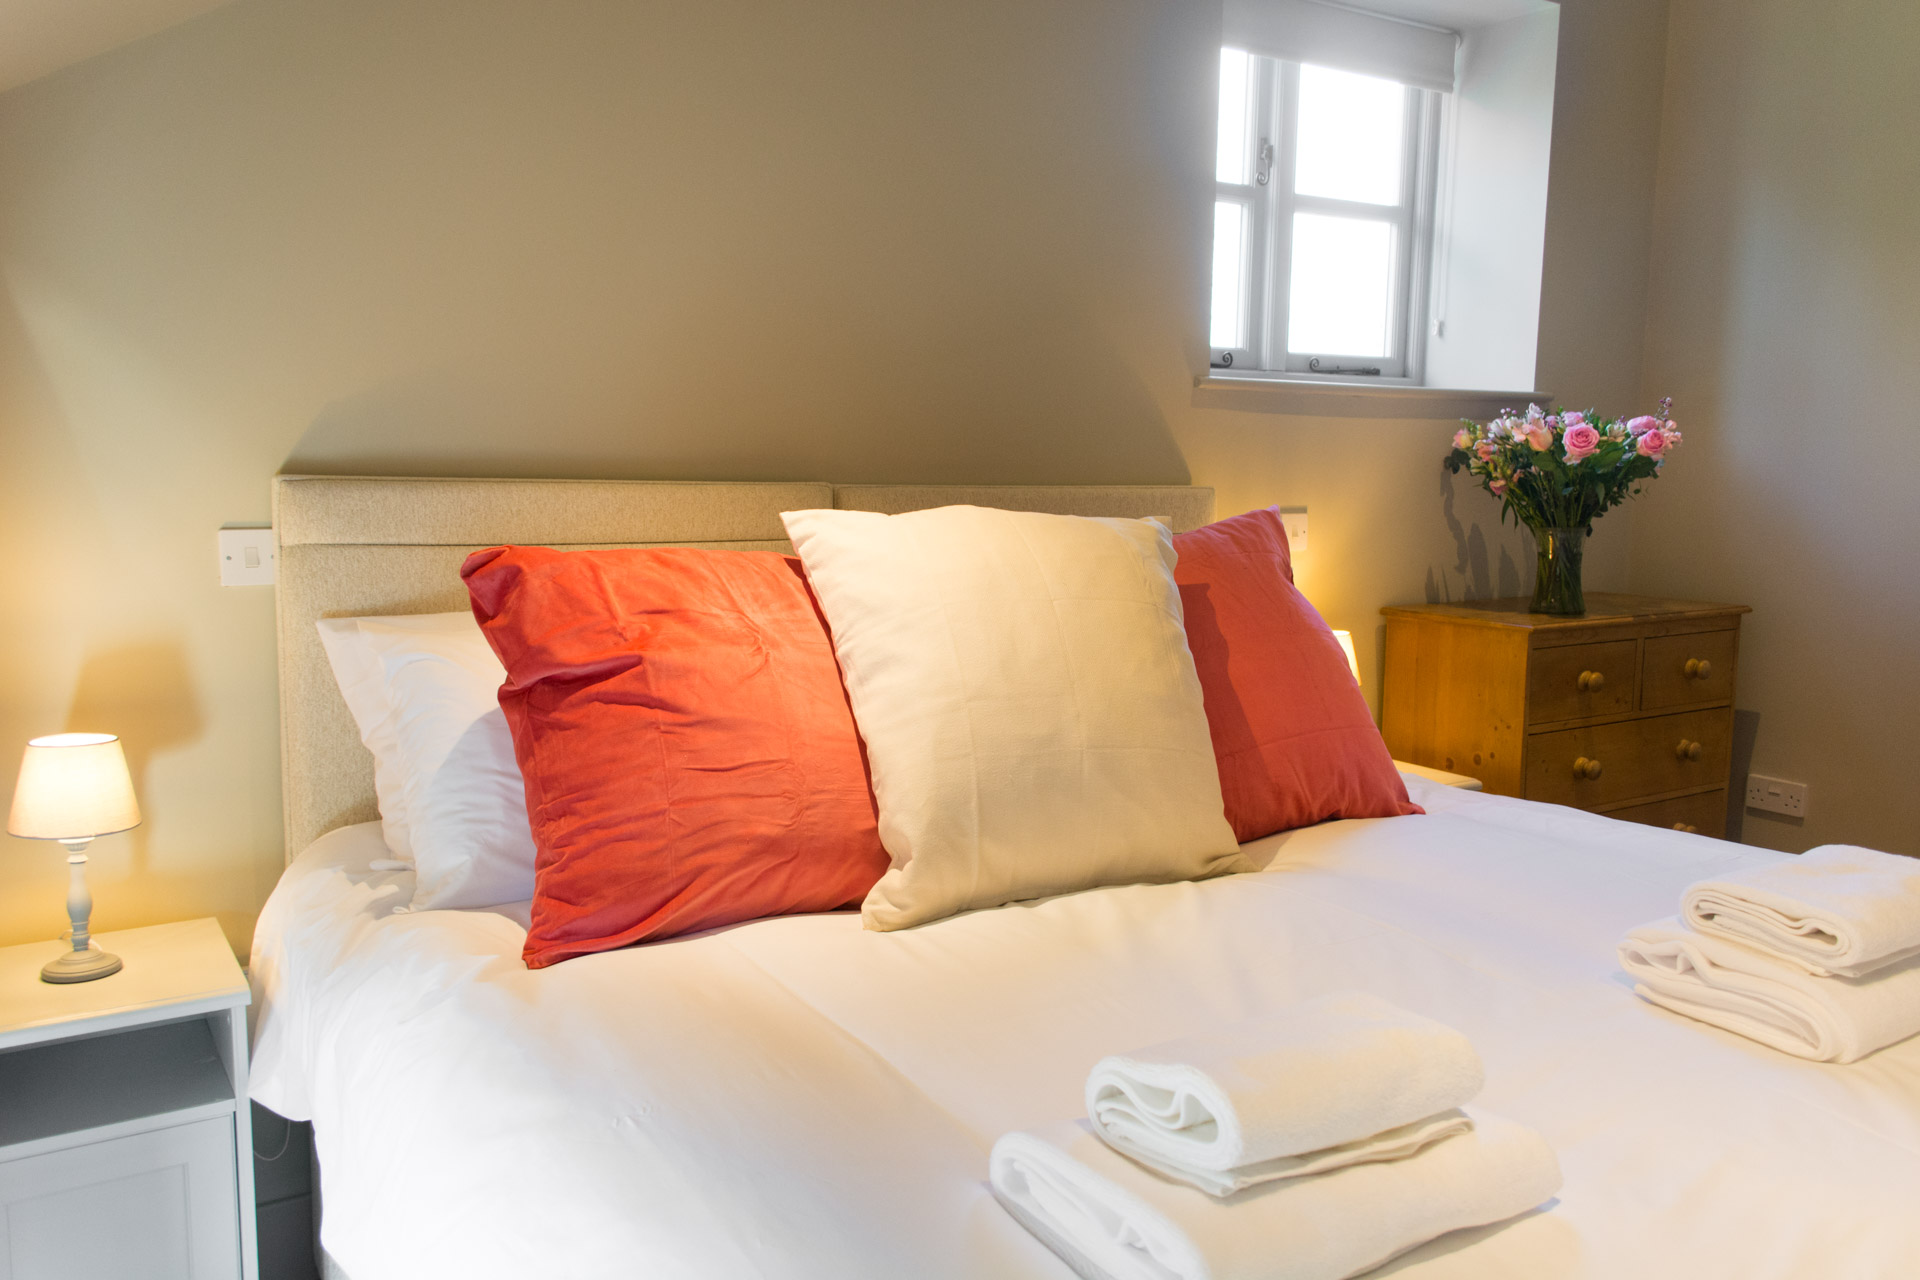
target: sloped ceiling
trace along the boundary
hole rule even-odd
[[[218,7],[229,0],[0,0],[0,92],[10,89]]]

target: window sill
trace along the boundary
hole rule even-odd
[[[1522,409],[1529,403],[1551,404],[1551,397],[1544,392],[1472,390],[1375,383],[1266,376],[1221,376],[1216,373],[1196,377],[1191,403],[1193,407],[1313,417],[1355,417],[1381,419],[1487,419],[1506,409]]]

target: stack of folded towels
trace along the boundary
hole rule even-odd
[[[1920,1032],[1920,860],[1849,846],[1823,846],[1790,860],[1695,884],[1683,895],[1681,915],[1633,929],[1620,944],[1619,955],[1639,994],[1650,1002],[1806,1059],[1847,1063]]]
[[[1335,1280],[1360,1273],[1447,1231],[1500,1221],[1538,1206],[1557,1192],[1562,1178],[1554,1154],[1539,1134],[1464,1106],[1482,1088],[1484,1068],[1465,1036],[1374,997],[1355,993],[1320,998],[1276,1016],[1102,1060],[1086,1080],[1087,1118],[1002,1136],[989,1157],[992,1192],[1018,1221],[1089,1280]]]

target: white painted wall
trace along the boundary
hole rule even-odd
[[[1633,522],[1631,580],[1636,589],[1751,603],[1741,649],[1739,706],[1753,714],[1752,767],[1812,785],[1805,823],[1747,812],[1745,840],[1785,850],[1844,840],[1920,855],[1920,789],[1913,781],[1913,727],[1920,722],[1920,527],[1914,486],[1920,471],[1920,62],[1920,6],[1904,0],[1813,5],[1791,0],[1673,0],[1642,395],[1673,394],[1687,442]]]
[[[1310,506],[1315,534],[1300,580],[1336,625],[1355,630],[1369,696],[1378,697],[1378,607],[1389,602],[1521,591],[1531,572],[1526,535],[1499,526],[1494,501],[1444,476],[1446,422],[1292,418],[1193,408],[1193,378],[1203,371],[1219,7],[1190,0],[991,0],[969,4],[604,3],[599,0],[243,0],[0,97],[0,543],[0,753],[36,733],[103,725],[124,737],[148,821],[94,846],[99,928],[216,914],[241,950],[281,864],[271,593],[215,586],[214,532],[223,521],[263,518],[275,470],[878,481],[1193,482],[1217,486],[1222,515],[1270,503]],[[1641,309],[1631,292],[1595,299],[1573,265],[1606,255],[1624,278],[1641,280],[1655,132],[1641,104],[1659,93],[1664,0],[1567,0],[1557,130],[1644,164],[1605,207],[1580,166],[1549,198],[1541,376],[1569,400],[1615,404],[1637,388]],[[0,943],[55,936],[63,922],[61,860],[12,840],[0,860]],[[1594,586],[1623,582],[1627,539],[1612,517],[1589,556]],[[13,757],[0,754],[0,806],[12,790]]]

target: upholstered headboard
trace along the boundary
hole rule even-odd
[[[1178,533],[1212,520],[1213,490],[1186,486],[908,486],[789,483],[520,480],[281,476],[274,480],[274,523],[278,545],[277,614],[285,839],[289,859],[329,829],[377,817],[371,763],[335,683],[314,625],[319,618],[437,612],[466,608],[468,598],[457,569],[472,550],[507,543],[576,547],[681,545],[790,551],[779,516],[785,510],[826,507],[894,513],[960,503],[1063,514],[1166,518]]]

